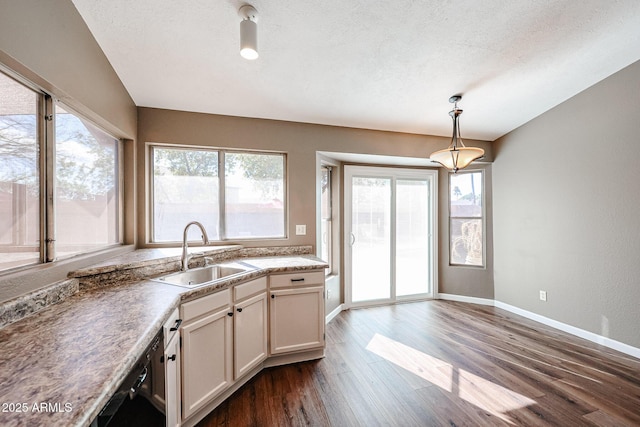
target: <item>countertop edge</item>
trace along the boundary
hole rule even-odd
[[[12,323],[34,314],[75,294],[79,291],[79,281],[75,278],[71,278],[62,280],[10,300],[4,302],[0,304],[0,329]]]

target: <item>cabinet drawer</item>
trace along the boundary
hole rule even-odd
[[[238,301],[243,299],[257,294],[266,290],[267,286],[267,281],[266,277],[262,277],[243,284],[237,285],[234,288],[234,301]]]
[[[324,269],[319,271],[304,272],[296,273],[278,274],[270,276],[270,287],[274,288],[293,287],[300,286],[324,284],[324,277],[325,279]]]
[[[221,291],[205,296],[193,301],[182,304],[181,309],[181,316],[183,321],[185,322],[198,317],[211,311],[230,305],[230,289],[226,289]]]

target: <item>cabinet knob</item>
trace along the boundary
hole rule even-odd
[[[171,355],[173,356],[169,356],[168,355],[167,360],[174,361],[176,360],[176,354]]]
[[[238,312],[242,312],[243,309],[240,307],[238,308],[237,309]]]
[[[230,317],[233,316],[233,312],[229,312],[226,314]]]
[[[271,298],[274,299],[275,298],[275,294],[271,294]]]

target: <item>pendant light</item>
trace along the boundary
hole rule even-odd
[[[258,16],[257,10],[252,5],[244,5],[239,9],[238,13],[243,20],[240,22],[240,53],[243,58],[250,60],[254,60],[258,58],[257,41],[257,24],[256,24]]]
[[[431,154],[430,160],[438,163],[455,173],[459,170],[468,166],[471,162],[484,156],[484,149],[473,147],[466,147],[463,142],[460,136],[459,121],[459,117],[464,111],[457,106],[457,102],[462,99],[462,95],[454,95],[449,100],[450,103],[454,103],[454,108],[449,113],[453,121],[453,134],[450,145],[447,149],[437,151]]]

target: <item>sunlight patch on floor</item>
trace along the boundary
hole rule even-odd
[[[455,367],[449,363],[382,335],[376,333],[367,345],[366,349],[396,365],[414,374],[476,406],[507,422],[512,423],[508,412],[535,404],[536,401],[462,369]]]

